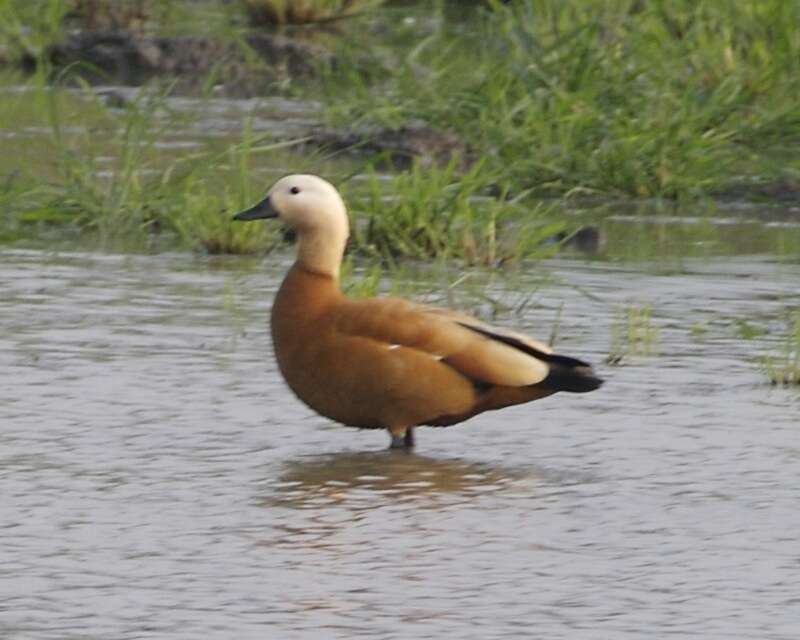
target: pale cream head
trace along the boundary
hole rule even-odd
[[[308,270],[338,278],[339,269],[349,231],[349,227],[345,204],[334,186],[322,178],[313,175],[299,174],[284,177],[277,181],[270,190],[268,196],[269,202],[281,221],[296,230],[298,238],[298,262]]]

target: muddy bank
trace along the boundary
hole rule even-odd
[[[466,169],[474,158],[472,151],[459,134],[452,130],[442,131],[433,128],[420,121],[413,122],[396,129],[373,127],[342,128],[314,127],[309,133],[309,139],[303,144],[307,147],[319,148],[329,151],[355,156],[373,156],[379,160],[379,166],[406,169],[410,167],[415,160],[419,160],[424,166],[443,165],[454,159],[460,167]]]
[[[738,180],[720,189],[713,194],[716,199],[722,202],[750,201],[756,203],[768,203],[791,206],[790,217],[796,220],[800,220],[800,182],[787,179],[781,179],[770,181],[762,181],[756,180],[744,181]]]
[[[72,68],[72,72],[89,82],[127,86],[140,86],[157,77],[174,79],[174,93],[192,95],[213,84],[215,95],[237,98],[257,97],[273,94],[275,81],[287,78],[309,80],[323,65],[336,65],[336,58],[328,49],[313,42],[267,33],[251,34],[241,43],[200,36],[168,37],[153,37],[125,31],[74,32],[68,39],[48,50],[47,58],[58,69]],[[381,166],[406,169],[417,159],[424,165],[445,164],[454,159],[466,169],[472,159],[472,154],[463,139],[453,130],[439,131],[417,120],[395,129],[372,127],[333,128],[315,124],[304,133],[303,147],[360,157],[377,157]],[[30,55],[21,62],[28,71],[35,69],[38,61]],[[111,101],[110,106],[121,108],[125,106],[125,99]]]
[[[100,31],[96,32],[74,32],[64,41],[50,48],[45,56],[57,68],[74,67],[74,72],[90,82],[111,82],[124,85],[139,85],[157,76],[174,76],[178,90],[188,92],[202,88],[212,82],[220,93],[237,97],[258,95],[277,79],[288,77],[309,77],[321,64],[334,64],[334,56],[325,48],[310,42],[267,33],[252,34],[245,37],[241,43],[200,36],[157,37],[122,31]],[[23,67],[31,71],[37,66],[37,59],[27,55],[22,61]]]

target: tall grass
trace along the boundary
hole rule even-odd
[[[77,133],[66,134],[62,125],[59,101],[64,95],[56,88],[44,88],[47,98],[49,122],[51,128],[57,180],[53,187],[59,191],[58,208],[74,212],[74,222],[94,231],[102,238],[134,235],[157,223],[157,214],[152,205],[154,201],[164,203],[167,199],[164,177],[156,178],[147,177],[150,170],[157,171],[150,165],[148,156],[157,140],[164,133],[163,119],[153,117],[163,106],[163,94],[145,91],[126,107],[125,115],[118,120],[107,114],[106,128],[115,142],[115,156],[110,164],[100,162],[103,157],[89,139],[97,133],[88,127]]]
[[[64,19],[71,8],[65,0],[41,0],[37,2],[31,2],[27,0],[0,0],[0,62],[4,57],[8,60],[39,59],[47,49],[63,37]]]
[[[329,115],[334,122],[375,122],[392,127],[420,117],[432,125],[457,130],[475,150],[497,167],[506,167],[515,187],[543,193],[591,193],[678,197],[698,195],[723,187],[734,175],[780,172],[770,153],[800,141],[800,84],[796,82],[800,66],[800,3],[777,0],[618,0],[521,0],[506,4],[492,2],[493,11],[478,17],[472,28],[454,33],[446,21],[402,58],[366,72],[333,71],[328,82]]]
[[[271,178],[260,177],[255,167],[294,141],[271,142],[253,133],[249,120],[244,121],[240,138],[224,145],[210,143],[188,153],[164,153],[161,148],[187,116],[172,112],[168,88],[144,88],[122,108],[108,109],[88,86],[79,91],[48,82],[42,71],[13,103],[0,98],[0,118],[27,128],[45,126],[50,135],[37,137],[13,163],[0,162],[1,227],[9,234],[27,235],[26,231],[58,226],[90,235],[102,244],[148,247],[176,242],[212,253],[249,253],[267,250],[278,241],[277,226],[232,224],[230,215],[261,197]],[[551,206],[526,204],[508,194],[499,175],[477,164],[464,173],[456,160],[445,167],[414,165],[411,170],[384,180],[372,172],[365,179],[345,181],[342,186],[353,217],[352,249],[361,256],[376,257],[389,264],[400,258],[435,259],[455,258],[463,264],[498,266],[524,258],[545,255],[556,249],[545,241],[562,230],[564,225],[553,220]],[[325,173],[324,164],[319,160],[316,170]],[[312,156],[304,165],[315,164]]]
[[[390,262],[397,258],[456,258],[466,263],[495,265],[551,250],[542,245],[562,227],[552,221],[551,206],[533,200],[538,196],[591,194],[684,198],[721,190],[736,176],[771,178],[800,167],[792,151],[800,141],[800,36],[794,25],[800,22],[800,4],[768,0],[619,0],[519,0],[513,3],[489,2],[467,22],[455,24],[441,2],[424,6],[424,19],[398,27],[414,44],[389,50],[370,38],[366,52],[354,37],[323,76],[326,113],[332,122],[357,127],[368,123],[393,128],[421,120],[433,127],[458,133],[470,153],[444,166],[416,166],[385,181],[372,174],[365,182],[349,181],[346,194],[354,215],[352,247]],[[253,163],[276,148],[245,128],[241,139],[223,148],[209,148],[180,157],[166,156],[156,146],[175,124],[165,94],[147,90],[121,112],[86,103],[87,117],[78,127],[64,118],[73,97],[45,83],[42,69],[34,98],[52,135],[49,143],[35,142],[42,157],[33,165],[0,176],[0,201],[11,220],[4,229],[66,222],[106,239],[128,235],[149,240],[169,234],[211,252],[262,250],[274,240],[260,225],[229,226],[223,213],[250,203],[255,193]],[[63,25],[63,1],[46,0],[35,16],[21,0],[0,0],[0,33],[26,51],[40,52]],[[290,3],[260,3],[287,8]]]
[[[159,146],[183,117],[170,112],[167,89],[142,90],[122,111],[107,110],[89,90],[78,93],[47,84],[40,77],[24,94],[30,122],[45,123],[50,132],[49,138],[39,138],[30,153],[30,165],[21,164],[0,175],[0,230],[8,237],[31,235],[28,231],[56,225],[93,236],[99,243],[146,247],[158,242],[188,246],[214,253],[247,253],[264,250],[272,246],[276,231],[257,225],[235,225],[231,220],[232,213],[246,206],[262,188],[250,164],[289,143],[266,143],[245,126],[241,138],[220,148],[209,147],[187,154],[164,155]]]
[[[444,167],[426,166],[415,162],[409,171],[397,175],[388,181],[371,174],[364,187],[348,188],[347,199],[354,219],[351,243],[358,251],[390,261],[400,257],[421,259],[434,258],[456,258],[468,264],[495,266],[533,256],[541,257],[555,248],[546,246],[545,241],[563,229],[564,225],[553,220],[552,208],[541,204],[530,206],[505,197],[488,197],[482,194],[496,186],[497,176],[483,169],[482,164],[476,164],[468,172],[461,172],[453,161]]]

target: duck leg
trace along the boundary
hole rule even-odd
[[[409,450],[415,446],[413,428],[410,427],[402,430],[389,429],[391,440],[389,449],[402,449]]]

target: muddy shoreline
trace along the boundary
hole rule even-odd
[[[307,81],[324,66],[337,64],[336,57],[324,47],[307,41],[276,34],[262,33],[249,35],[240,43],[202,36],[156,37],[124,31],[75,31],[63,42],[50,48],[44,57],[59,72],[67,70],[89,84],[138,87],[160,78],[174,83],[172,93],[190,97],[202,92],[212,79],[215,98],[247,99],[270,96],[275,79],[289,76],[299,82]],[[397,128],[363,127],[332,128],[319,123],[311,125],[302,133],[302,147],[358,157],[376,157],[379,166],[405,170],[417,159],[424,165],[444,165],[454,158],[461,167],[469,166],[473,158],[467,144],[454,130],[440,131],[421,121],[413,121]],[[113,91],[103,94],[108,106],[124,109],[127,99]],[[19,63],[26,72],[34,73],[39,62],[34,56],[26,56]]]

